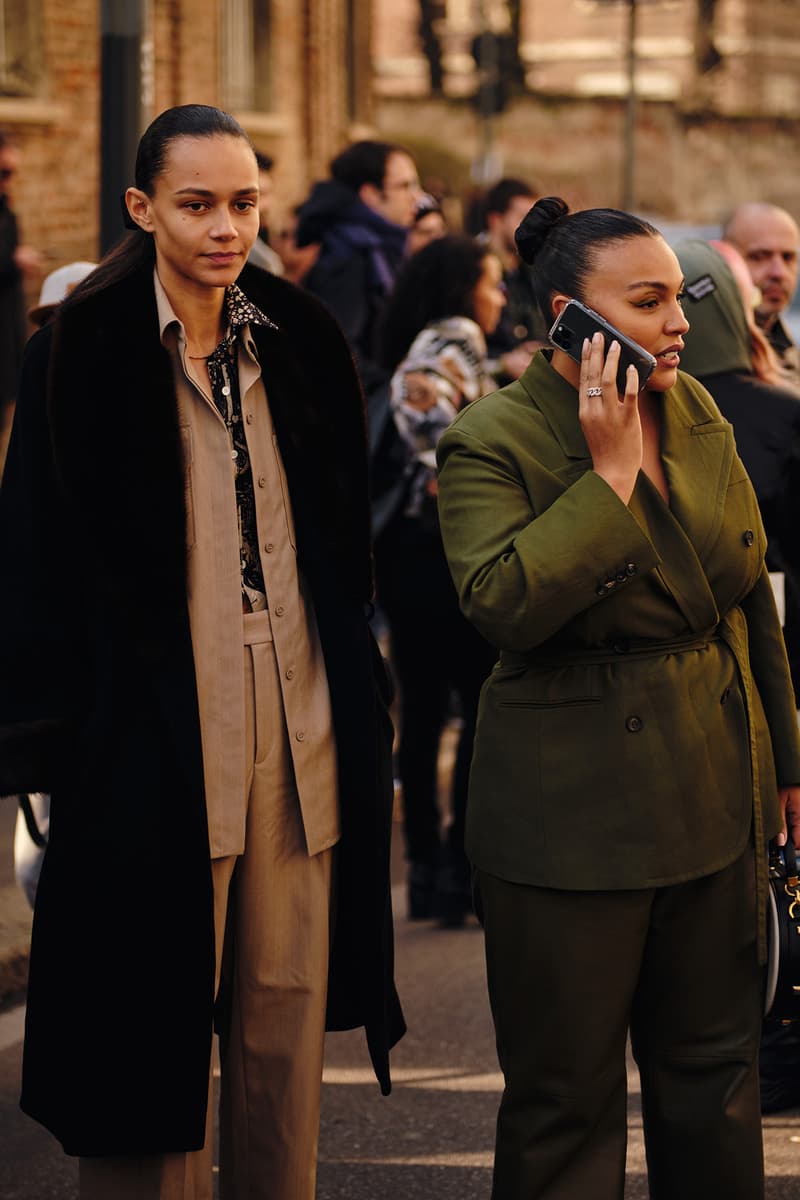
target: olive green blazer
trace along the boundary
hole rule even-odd
[[[676,883],[721,869],[742,854],[754,830],[758,847],[781,827],[776,784],[800,783],[800,740],[783,639],[763,558],[766,544],[755,495],[735,448],[732,429],[701,385],[684,374],[664,397],[661,454],[670,490],[669,506],[641,471],[628,507],[594,471],[577,415],[577,393],[539,353],[521,380],[472,404],[461,413],[439,443],[439,506],[445,548],[464,614],[501,654],[481,696],[467,815],[467,849],[473,864],[504,879],[543,886],[585,889],[636,888]]]

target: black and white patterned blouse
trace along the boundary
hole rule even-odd
[[[206,361],[214,402],[225,422],[231,445],[231,456],[234,461],[236,498],[238,515],[243,593],[254,603],[267,594],[260,559],[252,472],[245,434],[237,364],[237,341],[242,329],[248,325],[276,326],[246,296],[234,283],[225,290],[227,328],[224,337]]]

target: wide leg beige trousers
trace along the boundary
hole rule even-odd
[[[333,849],[311,857],[307,853],[292,765],[268,612],[244,615],[247,746],[250,773],[245,854],[212,861],[215,907],[216,989],[222,993],[225,1016],[221,1036],[220,1167],[222,1200],[314,1200],[329,947],[330,892]],[[212,1200],[212,1089],[210,1084],[205,1147],[196,1153],[124,1158],[80,1159],[80,1195],[84,1200]]]

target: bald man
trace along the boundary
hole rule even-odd
[[[745,259],[754,283],[761,291],[761,298],[756,308],[756,319],[786,368],[794,373],[800,372],[800,354],[780,318],[781,314],[790,304],[798,282],[798,249],[800,245],[800,231],[796,222],[786,210],[768,203],[750,202],[741,205],[734,210],[723,229],[723,238],[737,248]]]

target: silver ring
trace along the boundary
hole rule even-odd
[[[601,396],[603,393],[603,388],[595,386],[587,388],[586,393],[587,397],[592,397]]]

